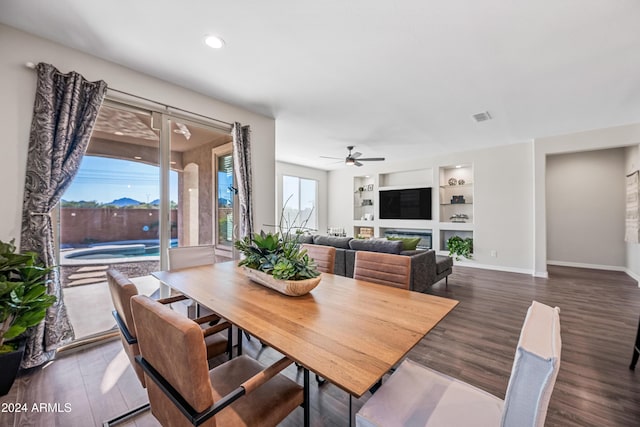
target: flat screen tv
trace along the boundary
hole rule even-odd
[[[432,189],[430,188],[419,188],[388,190],[382,190],[379,192],[380,198],[380,204],[379,219],[409,219],[432,220]]]

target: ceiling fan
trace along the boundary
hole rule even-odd
[[[352,153],[352,150],[356,147],[352,146],[347,146],[348,154],[344,161],[346,165],[351,166],[355,165],[359,167],[363,165],[362,161],[384,161],[386,158],[382,157],[362,158],[362,153],[358,152]],[[319,156],[323,158],[334,159],[340,159],[335,157]]]

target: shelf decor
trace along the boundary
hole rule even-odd
[[[451,186],[454,186],[458,184],[458,180],[455,178],[453,177],[448,180],[448,184]]]

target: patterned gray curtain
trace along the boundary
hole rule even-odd
[[[29,143],[22,217],[21,251],[34,251],[47,266],[56,265],[51,212],[75,177],[88,144],[107,86],[103,81],[89,82],[75,72],[63,74],[50,64],[39,63],[36,69],[38,78]],[[74,335],[62,296],[58,272],[55,268],[50,276],[49,293],[56,296],[58,300],[48,311],[44,321],[30,330],[22,366],[26,368],[37,366],[51,359],[55,353],[55,349],[73,339]]]
[[[242,125],[236,121],[233,126],[233,157],[234,171],[238,181],[238,193],[240,213],[239,226],[239,238],[252,235],[253,231],[252,185],[251,159],[250,140],[250,127]]]

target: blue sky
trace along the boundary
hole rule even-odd
[[[63,199],[69,201],[94,201],[105,203],[124,197],[128,197],[143,202],[150,202],[159,198],[159,168],[138,162],[92,156],[85,156],[82,161],[79,172],[71,185],[64,194]],[[178,179],[177,172],[171,171],[170,176],[170,200],[178,202]]]

